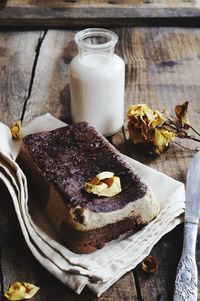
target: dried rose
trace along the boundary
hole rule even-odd
[[[18,121],[13,125],[12,125],[10,129],[12,134],[12,137],[16,139],[22,139],[21,132],[21,127],[22,129],[21,122],[22,121]]]
[[[4,292],[4,296],[9,300],[18,300],[29,299],[33,297],[37,292],[39,289],[40,288],[32,284],[24,282],[14,282],[8,289],[8,290]]]
[[[153,256],[150,255],[148,256],[142,261],[141,266],[142,266],[142,270],[146,273],[156,273],[158,269],[159,265],[158,260]]]
[[[187,101],[185,102],[181,105],[177,105],[175,108],[175,112],[178,123],[180,124],[182,128],[186,129],[186,130],[190,128],[190,124],[188,114],[188,106],[189,102]]]
[[[132,142],[136,144],[148,145],[148,149],[147,147],[148,153],[159,154],[163,153],[168,146],[170,141],[174,140],[174,136],[173,132],[163,128],[162,127],[165,123],[166,120],[160,112],[156,110],[153,110],[145,104],[135,105],[130,106],[127,114],[128,118],[128,126],[129,136]],[[149,148],[150,143],[153,145]]]
[[[148,136],[149,129],[154,128],[163,124],[165,120],[161,113],[159,111],[153,110],[145,104],[140,104],[142,105],[133,105],[129,107],[127,115],[128,117],[129,122],[131,123],[137,128],[141,130],[141,135],[142,135],[144,139]]]

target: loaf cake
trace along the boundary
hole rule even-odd
[[[131,230],[136,231],[151,221],[159,213],[159,205],[153,198],[150,190],[134,169],[125,161],[117,150],[99,133],[90,125],[85,122],[78,123],[47,132],[43,132],[26,136],[23,141],[17,160],[27,176],[28,182],[45,215],[54,229],[59,233],[67,247],[75,253],[90,253],[103,247],[105,243],[116,238],[121,234]],[[120,179],[121,187],[121,192],[113,196],[98,196],[85,190],[86,183],[90,182],[95,176],[104,171],[112,172]]]

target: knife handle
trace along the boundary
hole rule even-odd
[[[184,228],[184,235],[183,250],[181,258],[178,265],[177,270],[175,284],[174,297],[173,301],[197,301],[197,268],[195,254],[198,225],[195,223],[186,222]]]

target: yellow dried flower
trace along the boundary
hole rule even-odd
[[[174,140],[174,136],[173,132],[167,130],[162,128],[166,120],[160,112],[156,110],[152,110],[147,104],[142,104],[140,105],[133,105],[129,107],[127,115],[128,117],[128,129],[130,138],[134,144],[142,143],[142,144],[146,143],[150,143],[154,146],[153,153],[160,154],[165,150],[171,140]]]
[[[173,133],[167,130],[163,129],[155,129],[155,132],[152,138],[152,141],[156,147],[157,154],[159,154],[163,153],[166,148],[167,147],[168,147],[170,141],[175,139],[175,137]]]
[[[15,139],[22,139],[21,132],[21,127],[22,129],[21,122],[22,121],[18,121],[13,125],[12,125],[10,129],[12,134],[12,137]]]
[[[127,115],[129,120],[133,122],[136,127],[141,128],[144,136],[146,131],[147,132],[150,128],[154,128],[158,126],[159,125],[160,126],[165,122],[165,118],[163,116],[160,112],[156,110],[152,110],[147,104],[143,104],[139,105],[133,105],[129,107]]]
[[[37,292],[40,288],[32,284],[24,282],[14,282],[8,289],[8,290],[4,292],[4,296],[9,300],[18,300],[29,299],[33,297]]]
[[[29,299],[33,297],[37,292],[40,288],[32,284],[24,282],[14,282],[8,289],[8,290],[4,292],[4,296],[9,300],[18,300]]]

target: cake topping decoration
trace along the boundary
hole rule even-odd
[[[116,176],[115,176],[113,172],[105,171],[103,171],[95,176],[91,181],[85,184],[85,189],[88,193],[92,193],[97,195],[100,196],[111,197],[121,192],[122,189],[121,188],[120,178]]]

